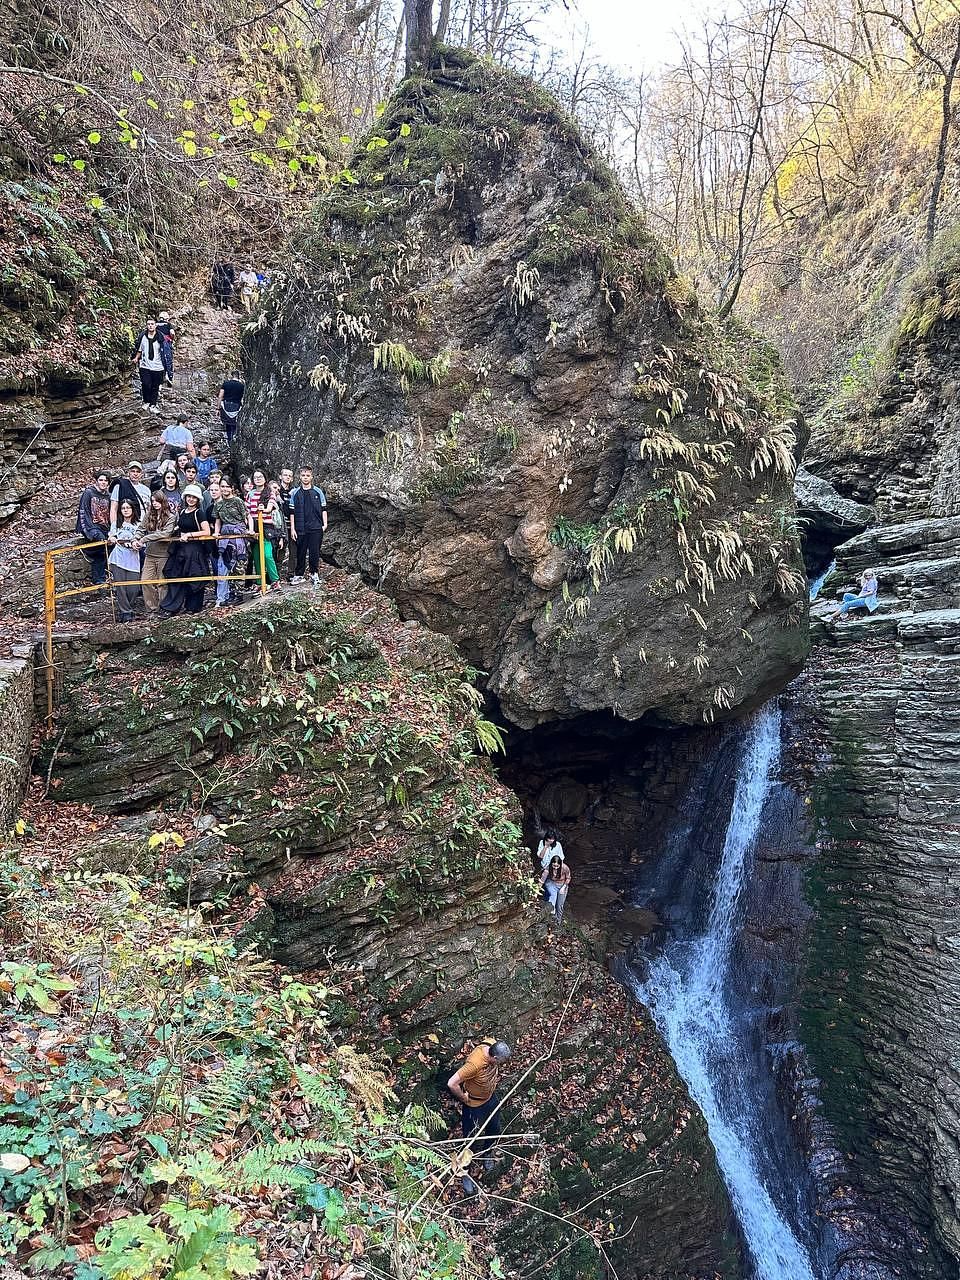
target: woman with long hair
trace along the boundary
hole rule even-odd
[[[114,584],[114,592],[118,621],[123,622],[134,621],[136,602],[140,595],[140,548],[139,531],[141,520],[141,510],[136,499],[122,498],[119,503],[116,528],[111,534],[112,547],[108,559],[111,580]]]
[[[172,507],[163,491],[159,490],[151,495],[150,505],[139,531],[140,540],[145,549],[142,571],[144,604],[148,615],[156,613],[160,609],[161,596],[168,588],[151,584],[162,577],[169,550],[170,543],[176,531],[177,508]]]
[[[187,485],[183,491],[183,508],[178,514],[176,528],[178,537],[172,542],[163,575],[169,579],[205,578],[209,573],[209,562],[206,542],[200,540],[210,536],[210,524],[202,517],[201,507],[203,492],[199,486]],[[205,581],[172,582],[160,611],[165,614],[175,614],[180,612],[199,613],[203,607]]]
[[[257,506],[257,515],[262,516],[264,535],[264,556],[265,576],[267,585],[279,590],[279,575],[274,556],[273,544],[279,535],[279,528],[275,518],[279,513],[279,504],[264,476],[264,482],[260,488]],[[254,535],[253,548],[254,572],[259,576],[261,572],[259,550],[258,521],[255,515],[248,515],[248,531]],[[257,477],[262,472],[254,472],[255,483]]]
[[[858,592],[849,591],[844,593],[843,601],[835,611],[827,616],[826,620],[831,621],[839,617],[845,617],[854,609],[865,609],[872,614],[878,607],[878,581],[875,569],[866,569],[861,575]]]
[[[238,599],[240,582],[231,581],[229,576],[237,574],[246,567],[247,543],[243,535],[247,529],[247,515],[244,500],[235,493],[230,477],[222,477],[220,483],[220,497],[215,503],[215,533],[219,540],[216,545],[218,550],[216,601],[215,608],[220,608]]]
[[[160,490],[172,510],[178,512],[183,504],[183,498],[179,486],[176,464],[171,462],[164,473],[163,480]]]
[[[545,889],[548,901],[552,907],[555,919],[558,926],[562,923],[562,918],[568,891],[571,881],[571,874],[566,860],[555,854],[545,869],[541,878],[541,883]]]

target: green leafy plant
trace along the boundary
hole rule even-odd
[[[194,1208],[179,1200],[169,1200],[160,1206],[159,1214],[164,1221],[159,1224],[142,1214],[136,1214],[101,1230],[96,1237],[98,1249],[97,1265],[106,1276],[121,1280],[162,1275],[168,1280],[225,1280],[254,1275],[260,1268],[260,1262],[252,1243],[236,1237],[239,1215],[226,1207]]]
[[[47,963],[34,964],[5,961],[0,964],[0,992],[4,992],[22,1006],[34,1005],[47,1014],[55,1014],[59,1012],[58,996],[75,988],[75,982],[68,977],[56,975],[51,965]]]

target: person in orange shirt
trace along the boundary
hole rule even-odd
[[[463,1136],[468,1142],[477,1131],[484,1135],[471,1142],[471,1148],[483,1157],[483,1169],[489,1173],[494,1165],[489,1152],[501,1130],[498,1108],[500,1101],[496,1092],[503,1066],[511,1056],[511,1049],[505,1042],[488,1038],[471,1051],[464,1063],[448,1080],[448,1088],[461,1104]],[[468,1175],[464,1175],[462,1182],[465,1193],[471,1197],[478,1193],[477,1183]]]

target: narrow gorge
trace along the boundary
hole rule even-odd
[[[5,517],[0,802],[0,1277],[84,1280],[565,1280],[954,1280],[960,1260],[960,1085],[957,978],[960,598],[960,253],[939,249],[904,291],[874,383],[838,399],[765,336],[691,285],[590,136],[533,77],[407,29],[407,74],[334,146],[322,131],[349,128],[314,92],[368,14],[348,4],[321,45],[302,41],[304,16],[227,31],[228,118],[244,144],[194,119],[213,99],[179,86],[173,142],[112,115],[127,150],[213,165],[191,198],[279,127],[272,110],[294,94],[275,160],[253,160],[298,206],[288,221],[249,189],[180,279],[178,382],[163,393],[236,476],[311,465],[328,504],[322,576],[257,580],[236,605],[121,625],[87,579],[57,487],[104,458],[157,449],[159,428],[126,388],[124,317],[158,263],[144,235],[84,189],[85,159],[62,202],[20,140],[4,183],[11,245],[23,270],[0,302],[0,516]],[[485,1037],[507,1040],[501,1138],[489,1167],[464,1144],[446,1081]],[[202,299],[197,282],[242,226],[246,201],[271,255],[269,278],[235,312]],[[561,925],[544,904],[537,847],[544,834],[558,833],[573,883]],[[213,392],[236,361],[246,382],[237,438],[226,440]],[[262,54],[284,66],[269,105],[238,84]],[[877,607],[834,615],[867,568],[879,577]],[[22,76],[57,74],[58,40],[50,36]],[[756,316],[760,285],[748,279],[742,310]],[[766,193],[756,214],[790,220]],[[105,262],[87,261],[113,230]]]

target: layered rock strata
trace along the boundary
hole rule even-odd
[[[952,477],[960,440],[952,390],[959,330],[952,322],[937,326],[923,345],[906,348],[894,379],[901,400],[883,402],[873,412],[888,411],[887,434],[904,442],[900,455],[859,483],[847,456],[827,456],[821,439],[819,463],[839,484],[876,499],[879,524],[838,547],[836,572],[827,583],[828,598],[852,587],[868,566],[880,574],[880,608],[872,615],[854,613],[846,622],[823,623],[833,600],[816,605],[815,649],[798,687],[823,758],[813,771],[813,788],[823,837],[812,889],[817,922],[804,999],[804,1036],[824,1085],[824,1114],[850,1158],[856,1178],[870,1191],[905,1210],[924,1242],[905,1269],[909,1276],[953,1277],[960,1254],[960,1035],[957,884],[960,880],[960,789],[957,760],[960,653],[960,523]]]
[[[323,603],[302,594],[241,609],[224,620],[178,620],[162,625],[146,643],[106,632],[91,665],[66,672],[62,730],[52,767],[53,794],[116,814],[116,831],[101,833],[91,855],[114,868],[123,846],[150,862],[149,832],[179,826],[188,841],[169,877],[176,892],[192,901],[234,899],[235,928],[294,968],[325,969],[341,993],[334,1012],[340,1034],[389,1053],[402,1091],[438,1103],[437,1081],[445,1080],[467,1037],[496,1032],[516,1043],[515,1077],[545,1056],[517,1093],[507,1115],[511,1133],[521,1133],[491,1189],[509,1200],[483,1202],[484,1217],[496,1209],[501,1247],[518,1266],[537,1266],[562,1249],[550,1272],[564,1280],[603,1276],[605,1264],[590,1238],[599,1232],[620,1275],[678,1280],[743,1276],[741,1248],[704,1127],[646,1014],[632,1007],[575,933],[551,939],[531,891],[512,798],[476,757],[477,707],[450,642],[397,619],[385,600],[338,576]]]
[[[742,331],[722,330],[704,317],[614,180],[553,100],[528,81],[443,49],[430,73],[404,82],[344,181],[322,200],[246,337],[249,377],[242,448],[250,460],[313,460],[335,510],[329,545],[339,563],[356,568],[396,599],[403,612],[452,637],[470,661],[488,673],[488,686],[514,724],[526,726],[600,709],[694,724],[731,715],[759,701],[797,671],[805,650],[805,605],[791,488],[796,416],[770,353]]]

